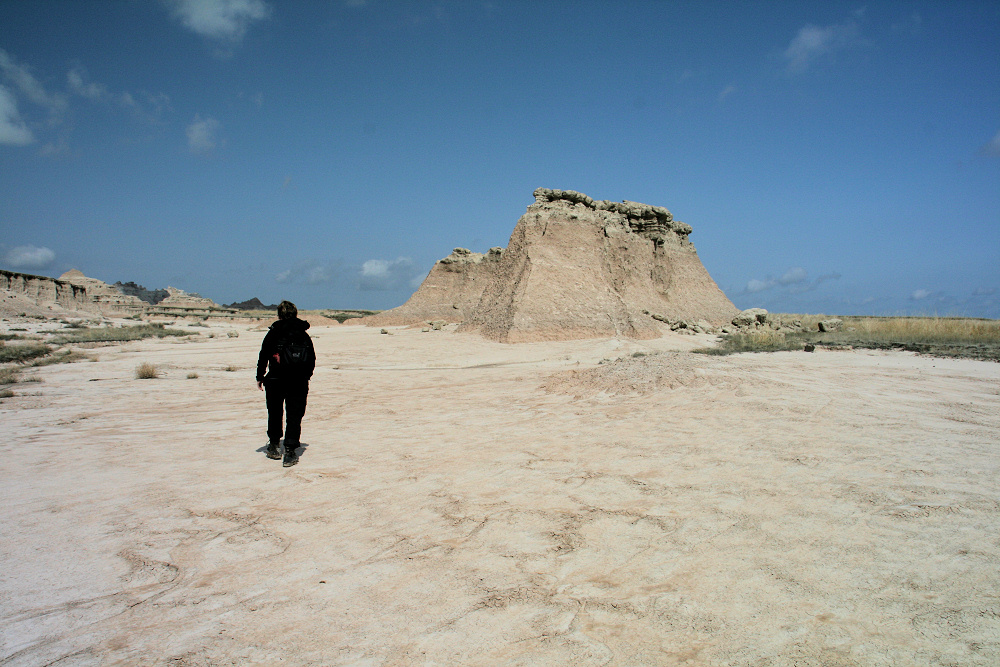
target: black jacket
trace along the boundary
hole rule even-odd
[[[315,365],[315,353],[313,349],[312,357],[313,361],[306,367],[298,371],[294,377],[290,377],[280,363],[276,363],[275,355],[278,351],[278,346],[286,339],[291,338],[298,342],[304,340],[312,350],[313,344],[306,331],[310,326],[309,322],[296,318],[285,320],[277,320],[270,327],[263,340],[258,360],[256,377],[258,382],[272,382],[307,381],[313,373]]]

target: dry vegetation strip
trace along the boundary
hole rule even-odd
[[[1000,361],[1000,321],[982,319],[935,317],[874,317],[844,316],[841,330],[829,332],[814,331],[785,333],[766,329],[754,332],[724,335],[719,346],[696,351],[709,354],[728,354],[740,352],[761,352],[802,349],[807,344],[835,347],[856,347],[872,349],[901,349],[939,356],[955,356]],[[782,320],[799,319],[810,329],[814,329],[818,322],[830,318],[822,315],[777,315]]]
[[[150,337],[183,336],[192,335],[192,332],[166,328],[161,324],[143,324],[134,326],[120,327],[103,327],[87,328],[58,336],[52,340],[57,344],[66,344],[96,342],[115,342],[146,339]]]

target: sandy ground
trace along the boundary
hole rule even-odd
[[[304,423],[302,463],[287,470],[264,456],[264,396],[254,387],[254,362],[263,332],[237,326],[239,338],[227,337],[210,338],[153,340],[96,349],[100,360],[38,368],[43,383],[14,385],[17,396],[0,404],[4,438],[0,510],[0,665],[168,664],[173,665],[998,665],[1000,655],[1000,364],[854,351],[708,357],[680,351],[706,341],[677,335],[651,341],[602,340],[505,345],[458,333],[342,326],[312,329],[320,359]],[[150,361],[166,372],[157,380],[134,380],[134,367]]]

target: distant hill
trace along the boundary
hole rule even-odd
[[[144,287],[131,281],[123,283],[120,280],[113,285],[117,290],[126,295],[134,296],[143,301],[152,305],[158,304],[169,296],[168,290],[163,289],[149,290]]]
[[[231,304],[226,304],[225,307],[241,310],[264,310],[277,311],[278,307],[278,304],[267,305],[263,304],[257,297],[241,302],[235,302]]]

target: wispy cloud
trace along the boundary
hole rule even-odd
[[[275,281],[281,284],[298,283],[309,285],[318,285],[332,282],[336,276],[337,272],[335,268],[312,259],[307,259],[296,263],[293,267],[279,273],[275,277]]]
[[[0,49],[0,72],[6,80],[16,88],[24,98],[33,103],[46,108],[55,113],[62,111],[66,105],[66,99],[64,95],[57,93],[50,93],[45,88],[35,77],[28,66],[17,62],[6,50]]]
[[[94,101],[99,100],[108,95],[106,87],[101,84],[85,81],[85,74],[81,68],[74,68],[67,73],[67,81],[71,91],[85,98]]]
[[[910,300],[916,301],[923,300],[933,295],[931,291],[924,289],[917,289],[912,292],[910,296]]]
[[[1000,157],[1000,131],[998,131],[993,138],[981,147],[979,152],[984,155],[991,157]]]
[[[217,134],[221,124],[213,118],[209,117],[202,118],[200,115],[196,114],[193,122],[187,127],[186,132],[189,148],[192,153],[199,154],[207,154],[212,152],[218,143]]]
[[[235,43],[241,40],[252,23],[267,18],[272,10],[263,0],[168,0],[168,4],[172,7],[174,16],[186,27],[200,35],[211,39]]]
[[[783,54],[786,64],[786,69],[789,73],[796,74],[804,72],[815,62],[822,57],[855,44],[859,42],[859,28],[854,19],[842,24],[837,24],[821,27],[810,24],[802,27],[791,41]]]
[[[19,115],[15,96],[4,86],[0,84],[0,144],[20,146],[32,143],[35,139],[32,133]]]
[[[791,267],[782,276],[776,279],[770,276],[764,279],[750,279],[746,285],[743,294],[754,294],[780,287],[784,288],[790,293],[799,293],[813,290],[826,281],[838,279],[842,276],[835,272],[821,275],[810,281],[807,270],[802,267]]]
[[[718,101],[721,102],[725,100],[729,96],[737,90],[737,89],[734,85],[730,84],[725,87],[718,95]]]
[[[372,259],[364,262],[357,276],[359,289],[366,291],[389,291],[415,287],[414,280],[418,287],[425,274],[409,257],[399,257],[393,260]]]
[[[16,269],[41,269],[51,264],[55,258],[55,252],[46,247],[38,247],[30,245],[16,246],[4,254],[4,261],[6,265]]]

